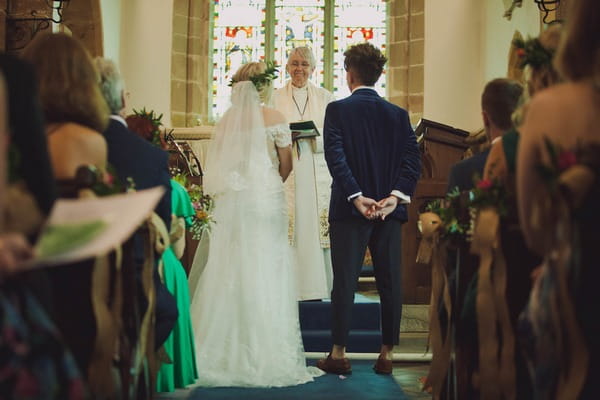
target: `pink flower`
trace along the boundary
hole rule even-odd
[[[560,153],[558,157],[558,168],[562,171],[567,169],[575,164],[576,164],[577,160],[574,152],[565,150]]]
[[[112,185],[114,183],[114,179],[113,175],[107,172],[106,171],[103,175],[102,179],[104,184],[108,185]]]
[[[489,179],[481,179],[477,184],[477,188],[480,189],[486,190],[491,188],[492,186],[492,181]]]

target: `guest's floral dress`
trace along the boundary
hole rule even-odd
[[[87,398],[84,382],[81,377],[74,360],[61,341],[57,330],[45,311],[38,302],[35,296],[31,294],[17,277],[3,282],[0,286],[0,399],[50,399],[71,400]]]
[[[597,255],[597,249],[600,242],[600,213],[597,208],[600,203],[600,144],[587,145],[574,152],[573,164],[562,169],[563,183],[558,183],[560,191],[547,204],[556,216],[552,221],[545,221],[554,240],[549,239],[550,245],[540,276],[534,284],[528,306],[521,317],[519,328],[528,359],[534,386],[536,399],[565,398],[600,399],[600,320],[597,306],[600,300],[600,271]],[[566,198],[572,198],[574,193],[582,193],[583,199],[580,205],[573,206]],[[587,174],[592,183],[585,185],[578,185],[580,174]],[[564,208],[560,209],[560,204],[567,204]],[[565,173],[575,172],[566,177]]]

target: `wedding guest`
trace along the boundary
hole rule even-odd
[[[101,133],[108,124],[108,108],[99,87],[100,79],[89,53],[80,41],[64,33],[44,33],[36,36],[23,51],[22,58],[32,64],[39,83],[40,97],[46,125],[46,132],[52,169],[59,188],[64,187],[61,182],[72,182],[77,169],[83,165],[92,165],[101,170],[105,170],[107,159],[107,144]],[[95,260],[88,259],[78,262],[54,267],[48,274],[51,282],[54,308],[53,317],[66,343],[71,350],[81,371],[87,375],[93,353],[96,334],[96,321],[90,291]],[[74,196],[64,192],[60,195]]]
[[[324,131],[325,157],[333,180],[329,216],[334,278],[332,296],[332,349],[327,358],[318,361],[317,366],[325,372],[342,374],[351,372],[351,364],[345,355],[354,298],[365,252],[368,246],[373,258],[375,277],[381,303],[382,343],[379,357],[374,367],[375,373],[392,374],[393,347],[399,343],[402,301],[401,290],[401,228],[407,217],[406,203],[410,203],[421,169],[419,150],[407,111],[382,99],[373,87],[382,74],[386,59],[379,49],[367,42],[349,47],[344,54],[347,83],[352,95],[344,99],[330,103],[326,110]]]
[[[553,85],[560,83],[562,79],[559,75],[552,63],[556,51],[558,47],[562,31],[561,25],[555,24],[541,33],[539,37],[528,40],[529,46],[524,42],[520,44],[521,58],[521,66],[524,70],[527,81],[526,90],[519,101],[520,107],[516,109],[513,118],[515,126],[508,130],[492,145],[484,170],[484,179],[498,179],[511,187],[514,194],[514,186],[515,168],[519,138],[518,126],[525,115],[528,105],[528,101],[538,92]]]
[[[111,113],[108,127],[102,132],[107,144],[109,163],[115,167],[118,177],[122,182],[126,182],[128,178],[132,178],[136,188],[141,190],[159,186],[165,188],[165,193],[156,207],[155,211],[169,229],[171,222],[171,194],[170,175],[168,169],[168,156],[166,152],[149,143],[128,128],[127,123],[120,115],[125,108],[124,83],[116,64],[110,60],[102,58],[95,58],[95,65],[100,76],[100,86],[101,92],[109,107]],[[154,274],[154,282],[156,291],[155,328],[155,347],[158,348],[166,340],[173,328],[178,317],[178,312],[175,300],[162,283],[156,267]],[[141,271],[144,261],[144,251],[142,238],[139,234],[134,239],[134,260]],[[147,306],[145,300],[141,300],[141,307],[144,311]]]
[[[6,78],[7,93],[10,106],[8,112],[8,121],[10,141],[14,147],[13,151],[17,152],[20,161],[15,169],[13,179],[22,179],[27,189],[33,196],[38,208],[44,215],[48,215],[56,197],[56,186],[48,152],[48,147],[44,127],[45,123],[41,106],[37,81],[32,66],[28,63],[13,56],[5,54],[0,54],[0,69],[4,74]],[[26,162],[22,158],[26,154]]]
[[[4,398],[17,399],[62,399],[75,400],[87,398],[84,383],[72,357],[66,349],[60,338],[54,325],[32,291],[26,280],[19,279],[23,269],[23,263],[29,260],[33,254],[32,248],[22,234],[6,231],[3,222],[4,208],[6,204],[7,154],[8,134],[7,130],[6,97],[4,78],[0,72],[0,363],[2,370],[0,377],[0,392]]]
[[[4,193],[12,199],[5,201],[5,228],[25,235],[30,245],[34,243],[45,219],[49,213],[56,198],[56,186],[50,160],[45,132],[43,114],[40,102],[38,87],[32,66],[25,61],[11,55],[0,54],[0,69],[5,76],[8,102],[8,140],[10,144],[10,167],[7,175],[10,188]],[[50,284],[48,280],[46,269],[36,269],[19,274],[19,279],[25,282],[49,314],[53,314],[53,303]]]
[[[76,171],[81,165],[88,164],[104,169],[106,165],[107,155],[107,145],[101,133],[108,125],[109,110],[98,86],[99,76],[95,69],[90,55],[81,42],[65,33],[49,33],[39,35],[26,47],[22,54],[23,58],[32,64],[39,82],[41,103],[45,118],[48,146],[52,165],[56,179],[69,179],[74,177]]]
[[[511,116],[517,107],[522,91],[522,85],[515,81],[502,78],[498,78],[487,83],[483,91],[481,98],[481,104],[482,116],[485,133],[490,143],[495,143],[505,132],[513,127]],[[471,190],[474,186],[474,177],[478,176],[481,178],[483,174],[485,164],[490,150],[487,150],[461,161],[452,166],[449,177],[448,186],[448,193],[456,188],[460,191]]]
[[[294,161],[292,177],[285,186],[287,190],[294,248],[294,266],[297,278],[299,300],[316,300],[330,297],[332,280],[331,259],[327,222],[327,209],[329,205],[331,178],[328,172],[323,152],[323,139],[321,135],[314,138],[296,139],[294,147]],[[273,91],[273,107],[284,114],[288,122],[313,121],[322,135],[326,105],[335,99],[328,90],[317,86],[310,81],[316,66],[314,55],[309,47],[296,47],[291,50],[285,67],[290,77],[284,87]]]
[[[32,257],[33,252],[31,247],[23,235],[18,233],[4,232],[4,219],[5,195],[7,191],[6,182],[8,170],[7,166],[8,142],[8,115],[7,111],[8,107],[7,94],[3,74],[0,74],[0,283],[5,275],[9,275],[17,271],[20,265]]]
[[[530,301],[521,326],[534,380],[535,398],[567,398],[594,399],[600,397],[600,321],[597,316],[597,305],[600,300],[597,248],[600,241],[600,213],[598,213],[600,164],[600,70],[597,65],[600,58],[600,9],[595,0],[576,0],[571,2],[564,34],[559,45],[554,64],[566,83],[558,84],[536,93],[529,104],[522,126],[516,165],[517,198],[520,218],[526,243],[533,251],[545,257],[545,261],[533,287]],[[555,173],[541,174],[549,168]]]

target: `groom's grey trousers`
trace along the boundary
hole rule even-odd
[[[332,335],[333,343],[337,345],[346,346],[351,321],[354,298],[367,246],[370,250],[373,262],[377,289],[379,293],[381,305],[382,335],[382,344],[389,345],[398,345],[402,306],[401,289],[401,231],[402,223],[396,219],[370,221],[364,218],[357,217],[352,219],[331,221],[330,226],[330,232],[332,263],[334,278],[331,298],[332,302]]]

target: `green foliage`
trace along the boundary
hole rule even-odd
[[[210,230],[211,226],[214,222],[211,213],[214,207],[214,199],[209,195],[204,193],[202,187],[198,185],[190,183],[186,175],[182,174],[178,174],[172,177],[175,181],[182,185],[187,191],[193,206],[195,213],[190,231],[194,239],[199,240],[203,232]]]
[[[535,69],[545,66],[551,66],[554,54],[554,50],[551,51],[543,47],[540,41],[536,38],[530,38],[525,41],[522,39],[515,39],[512,44],[518,49],[517,53],[521,60],[520,64],[520,68],[523,68],[528,65]]]
[[[269,85],[272,81],[278,77],[278,67],[275,62],[271,61],[265,61],[266,69],[264,73],[250,77],[250,81],[255,85],[256,89],[260,92],[264,86]],[[236,82],[232,79],[229,84],[230,88]]]

